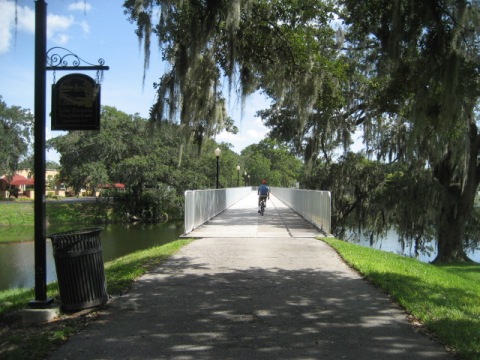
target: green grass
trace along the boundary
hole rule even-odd
[[[0,226],[6,226],[33,225],[34,219],[33,202],[8,202],[2,201],[0,204]]]
[[[96,224],[101,224],[108,222],[112,210],[110,204],[103,202],[61,203],[63,202],[46,202],[46,220],[49,225],[58,227],[65,224],[89,225]],[[0,201],[0,242],[10,242],[26,240],[32,240],[34,231],[33,229],[34,223],[34,206],[32,201],[28,202],[14,202]]]
[[[96,316],[94,310],[79,320],[66,317],[64,319],[39,326],[26,329],[19,327],[19,310],[27,307],[29,301],[34,300],[35,296],[33,289],[14,289],[0,292],[0,342],[0,359],[11,360],[20,359],[24,360],[44,358],[49,351],[62,344],[68,337],[81,329],[89,321],[88,317],[92,318]],[[105,268],[107,287],[109,295],[115,296],[127,292],[137,278],[147,272],[155,268],[185,245],[192,241],[184,239],[133,253],[106,263]],[[48,285],[47,296],[58,300],[59,294],[58,285],[56,282]],[[15,322],[17,326],[10,326]]]
[[[87,202],[69,203],[52,201],[46,203],[46,216],[49,223],[57,224],[74,221],[82,223],[89,223],[103,221],[111,209],[110,203],[104,202],[95,202],[97,201]],[[32,201],[26,202],[10,202],[0,201],[0,226],[24,226],[33,225],[34,219],[34,204]]]
[[[387,252],[372,249],[330,238],[321,239],[335,248],[345,261],[360,272],[366,279],[387,292],[408,312],[423,323],[429,330],[434,332],[442,343],[453,349],[464,359],[480,359],[480,264],[470,263],[464,263],[448,265],[433,265]]]

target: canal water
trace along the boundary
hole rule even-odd
[[[113,224],[104,226],[102,232],[100,233],[103,258],[105,262],[112,260],[136,251],[168,243],[177,239],[183,234],[183,221],[178,222],[169,222],[161,224],[148,225],[142,224]],[[34,273],[34,242],[32,240],[10,243],[0,244],[0,291],[3,290],[17,288],[32,288],[35,286]],[[47,239],[47,284],[56,280],[56,272],[52,249],[51,241]],[[69,229],[49,229],[47,233],[53,233],[59,231],[65,231]],[[31,235],[33,238],[33,229],[31,229]]]
[[[359,235],[351,235],[346,238],[346,241],[359,245],[393,253],[413,258],[423,262],[430,262],[434,260],[436,256],[436,242],[433,241],[425,245],[423,249],[416,255],[413,242],[400,242],[397,233],[393,230],[389,230],[384,237],[374,238],[372,241],[369,236]],[[469,258],[474,261],[480,263],[480,243],[478,247],[464,250]]]
[[[176,240],[184,231],[183,222],[169,222],[155,225],[129,224],[125,225],[119,224],[105,226],[101,233],[102,253],[105,262],[136,251],[167,243]],[[15,288],[34,288],[34,242],[31,240],[0,244],[0,291]],[[431,262],[436,256],[434,241],[417,256],[409,243],[403,244],[399,242],[398,237],[394,231],[389,231],[385,237],[371,241],[369,237],[363,236],[347,239],[347,241],[364,246],[415,258],[423,262]],[[49,283],[56,280],[56,273],[52,250],[51,242],[47,239],[47,282]],[[480,262],[480,248],[467,250],[467,255],[476,262]],[[49,229],[49,233],[71,230],[72,229]],[[26,235],[18,235],[23,239]],[[33,234],[33,228],[30,233]]]

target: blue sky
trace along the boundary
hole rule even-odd
[[[103,58],[110,69],[103,74],[101,104],[112,106],[129,114],[137,113],[146,118],[149,110],[155,99],[155,93],[152,84],[158,80],[164,71],[159,48],[152,42],[150,65],[143,85],[143,69],[144,55],[142,47],[134,33],[135,25],[130,23],[123,12],[122,1],[114,0],[47,0],[47,50],[54,47],[64,47],[90,63],[97,64],[99,58]],[[34,38],[35,0],[17,0],[17,24],[15,24],[15,0],[0,0],[0,94],[8,106],[14,105],[34,110]],[[232,143],[234,151],[239,153],[244,147],[262,140],[268,131],[255,116],[256,111],[269,107],[269,101],[260,95],[254,95],[247,100],[242,117],[240,109],[240,100],[233,96],[227,99],[229,112],[240,131],[235,135],[222,133],[215,140]],[[53,72],[49,71],[47,75],[47,139],[60,135],[61,132],[50,130],[50,87],[53,82]],[[48,152],[47,160],[58,161],[58,154]],[[85,73],[95,79],[97,73],[90,71]],[[57,79],[68,73],[56,72]]]

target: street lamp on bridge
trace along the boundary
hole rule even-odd
[[[239,179],[240,165],[237,165],[236,170],[237,168],[237,187],[239,187]]]
[[[221,150],[217,147],[214,152],[214,153],[216,157],[216,189],[220,188],[219,187],[219,159],[221,152]]]

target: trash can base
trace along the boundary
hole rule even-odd
[[[108,301],[108,297],[100,299],[99,299],[92,301],[79,303],[77,304],[68,303],[64,304],[62,302],[61,306],[61,309],[66,312],[74,312],[87,309],[94,307],[103,305],[107,303]]]

